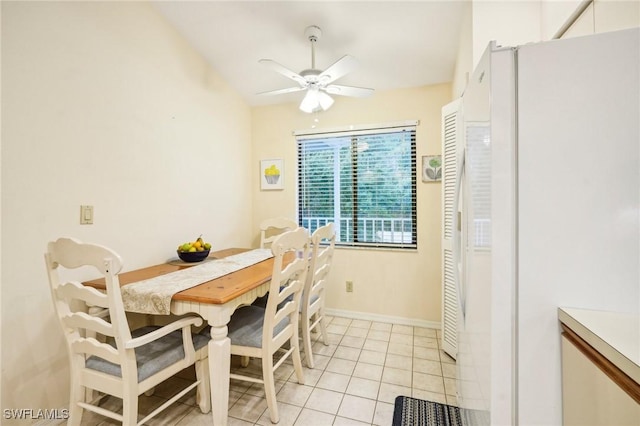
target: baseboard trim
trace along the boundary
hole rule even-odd
[[[417,319],[401,317],[384,315],[355,311],[325,308],[325,312],[327,315],[363,320],[404,325],[414,326],[439,330],[441,329],[441,322],[433,321],[429,321]]]

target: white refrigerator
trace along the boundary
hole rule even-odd
[[[562,425],[560,329],[556,309],[561,306],[636,313],[640,312],[640,28],[582,37],[531,44],[515,48],[497,47],[494,42],[488,47],[463,94],[457,150],[457,181],[454,223],[454,260],[459,311],[457,317],[457,397],[466,424],[516,425]]]

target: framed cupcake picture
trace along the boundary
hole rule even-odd
[[[284,189],[284,163],[283,159],[267,159],[260,161],[260,168],[261,190],[280,190]]]

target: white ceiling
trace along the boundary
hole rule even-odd
[[[295,101],[303,98],[302,92],[273,96],[255,96],[260,92],[292,87],[298,84],[257,62],[264,58],[271,59],[296,72],[311,67],[311,46],[304,33],[306,27],[317,24],[322,30],[322,37],[316,44],[316,69],[325,69],[347,53],[353,56],[359,61],[359,67],[335,83],[385,90],[426,85],[451,81],[453,77],[461,23],[466,2],[459,0],[423,1],[285,1],[158,1],[153,4],[167,20],[208,60],[214,69],[252,105],[261,105]]]

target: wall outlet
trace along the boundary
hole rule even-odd
[[[346,281],[346,292],[353,292],[353,281]]]

